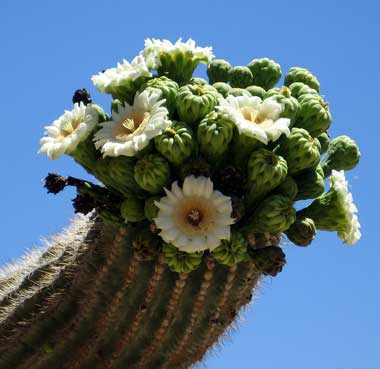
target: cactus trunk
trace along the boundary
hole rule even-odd
[[[99,217],[79,217],[68,231],[54,238],[43,253],[33,255],[18,268],[12,268],[0,275],[0,369],[50,369],[61,368],[80,369],[155,368],[176,369],[187,368],[202,359],[207,351],[215,344],[234,320],[239,310],[251,300],[253,290],[260,278],[260,273],[250,261],[229,267],[218,264],[211,256],[205,256],[199,269],[187,274],[171,272],[164,262],[162,254],[149,261],[144,260],[131,248],[128,227],[105,224]]]

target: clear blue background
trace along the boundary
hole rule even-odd
[[[40,238],[60,230],[72,215],[70,200],[75,194],[69,191],[57,196],[47,195],[42,187],[41,179],[50,171],[77,176],[86,176],[68,157],[54,162],[37,155],[42,128],[71,106],[71,95],[76,88],[87,87],[93,94],[94,100],[108,106],[109,100],[97,93],[91,84],[90,76],[124,58],[130,59],[142,49],[146,37],[167,38],[174,41],[180,36],[193,38],[202,46],[212,45],[217,57],[228,58],[234,65],[243,65],[258,57],[270,57],[281,63],[284,72],[294,65],[310,68],[320,79],[323,93],[330,104],[334,120],[331,135],[348,134],[356,139],[362,151],[361,165],[348,176],[362,222],[363,239],[356,245],[347,249],[334,234],[321,233],[311,247],[304,249],[290,246],[286,248],[288,263],[282,274],[275,278],[266,280],[232,340],[227,339],[222,354],[212,354],[206,362],[208,368],[313,369],[380,369],[380,322],[379,257],[377,232],[379,228],[379,118],[380,114],[379,7],[375,1],[231,1],[79,1],[13,1],[1,0],[0,5],[0,77],[1,134],[0,157],[1,179],[0,225],[1,229],[0,264],[22,254],[24,249],[39,243]]]

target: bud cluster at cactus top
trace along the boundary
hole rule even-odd
[[[74,106],[46,128],[40,150],[53,160],[66,153],[103,183],[104,187],[87,184],[77,186],[81,207],[87,209],[92,206],[105,221],[124,223],[139,229],[138,238],[134,243],[139,251],[144,244],[144,255],[150,255],[149,244],[161,253],[169,266],[174,272],[189,272],[198,267],[204,254],[222,264],[230,266],[251,259],[264,274],[276,275],[285,261],[283,252],[256,246],[251,240],[265,233],[284,233],[295,245],[306,246],[312,242],[318,230],[335,231],[346,244],[353,244],[360,239],[360,225],[344,171],[353,169],[359,162],[360,152],[355,142],[347,136],[340,136],[331,141],[328,132],[332,119],[329,106],[320,93],[320,84],[316,76],[304,68],[292,67],[284,77],[284,86],[278,85],[282,75],[281,65],[268,58],[254,59],[245,66],[233,66],[224,59],[215,59],[211,47],[198,47],[193,40],[172,42],[167,40],[147,39],[143,50],[129,64],[127,60],[92,77],[93,82],[99,91],[112,97],[110,112],[94,103],[86,89],[77,90],[73,99]],[[208,80],[193,75],[200,62],[206,64]],[[310,205],[296,212],[295,202],[299,200],[311,200]],[[329,177],[331,188],[325,193],[325,180]]]

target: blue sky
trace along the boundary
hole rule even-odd
[[[202,46],[213,45],[216,56],[228,59],[233,65],[245,65],[253,58],[270,57],[280,62],[284,73],[292,66],[307,67],[317,75],[333,115],[332,136],[347,134],[356,139],[363,154],[359,167],[348,175],[362,225],[363,237],[357,245],[347,249],[334,234],[321,233],[309,249],[286,246],[288,263],[282,274],[264,282],[257,294],[257,299],[244,316],[238,332],[225,342],[222,353],[214,352],[205,363],[210,368],[310,369],[378,369],[380,365],[379,349],[380,337],[380,282],[378,241],[376,231],[379,226],[379,148],[380,60],[378,15],[380,7],[375,1],[274,1],[268,2],[246,1],[148,1],[140,2],[118,1],[14,1],[2,0],[0,4],[1,142],[0,166],[2,170],[0,185],[1,201],[0,226],[2,237],[0,248],[0,264],[22,254],[23,250],[39,243],[40,239],[61,229],[72,216],[71,199],[75,195],[70,191],[58,196],[46,195],[40,180],[50,171],[84,177],[84,172],[67,157],[54,162],[36,154],[43,126],[50,123],[71,105],[71,95],[76,88],[85,87],[92,92],[95,101],[108,106],[109,100],[95,91],[90,80],[91,75],[114,65],[123,58],[131,59],[143,46],[143,40],[148,37],[175,39],[192,37]]]

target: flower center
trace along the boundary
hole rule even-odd
[[[150,116],[149,112],[133,111],[129,112],[123,117],[115,128],[114,133],[115,138],[121,141],[127,141],[132,136],[138,134],[143,131],[149,120]]]
[[[244,107],[240,109],[240,110],[244,118],[254,124],[261,125],[270,125],[274,122],[270,119],[269,119],[262,114],[258,111],[250,107]]]
[[[190,210],[187,215],[187,219],[188,223],[195,227],[200,226],[198,225],[202,222],[203,216],[202,212],[199,210],[194,208]]]
[[[81,122],[79,119],[73,119],[75,120],[70,120],[64,123],[61,128],[61,136],[64,137],[70,136],[73,132],[77,129]]]

